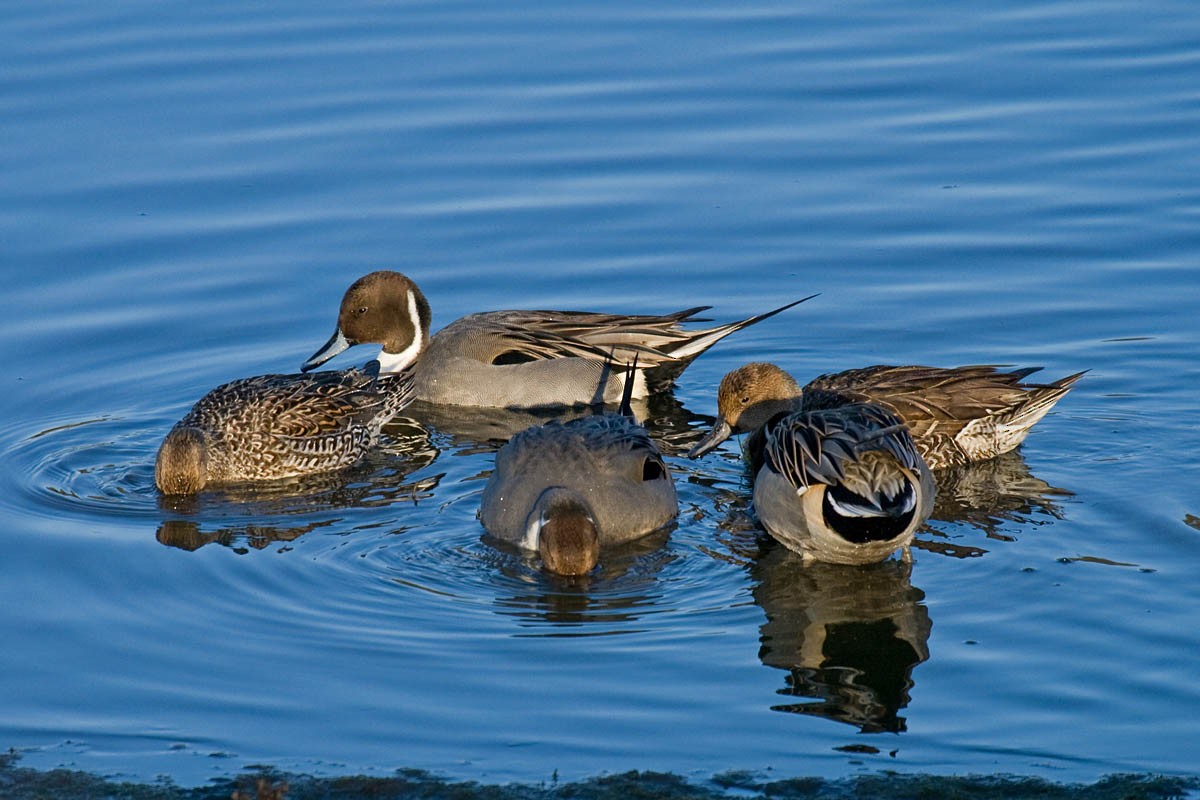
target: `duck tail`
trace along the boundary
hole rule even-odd
[[[726,336],[774,316],[806,301],[817,297],[819,293],[808,296],[767,312],[749,317],[745,319],[712,328],[696,331],[681,342],[679,346],[670,351],[670,355],[678,361],[689,362],[704,352]]]
[[[1044,385],[1032,387],[1027,400],[1012,412],[1005,424],[1026,431],[1043,418],[1088,370],[1084,370]]]
[[[822,513],[827,526],[849,541],[856,543],[891,540],[903,534],[908,528],[918,510],[917,487],[908,479],[896,482],[891,492],[880,490],[863,493],[855,491],[843,483],[826,487],[822,500]]]
[[[813,294],[767,312],[749,317],[745,319],[712,328],[693,331],[684,335],[676,345],[662,348],[670,359],[646,371],[648,384],[655,391],[668,388],[693,360],[722,339],[738,331],[762,321],[818,296]]]

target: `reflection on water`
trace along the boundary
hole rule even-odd
[[[1074,492],[1051,485],[1034,476],[1018,451],[1012,451],[992,459],[936,472],[936,499],[931,521],[962,524],[983,532],[989,540],[1013,541],[1014,537],[1002,530],[1014,523],[1023,527],[1042,525],[1048,521],[1065,519],[1064,512],[1055,500],[1073,496]],[[987,552],[986,548],[949,542],[946,534],[927,525],[923,533],[938,537],[935,541],[921,536],[913,542],[915,547],[928,551],[959,558],[980,556]]]
[[[767,615],[760,635],[762,663],[788,672],[780,694],[806,700],[773,705],[774,710],[827,718],[855,726],[862,732],[900,732],[907,728],[899,712],[908,705],[914,668],[929,657],[927,642],[932,627],[922,591],[910,584],[912,565],[894,559],[877,564],[854,567],[816,563],[806,566],[785,548],[776,546],[762,533],[751,535],[749,501],[743,494],[728,490],[718,490],[714,505],[726,514],[720,526],[726,558],[749,564],[754,598]],[[1056,500],[1073,494],[1033,476],[1020,453],[1011,452],[997,458],[937,473],[937,500],[931,520],[977,529],[993,540],[1012,541],[1011,527],[1038,525],[1065,518]],[[980,556],[987,549],[947,541],[949,535],[928,525],[914,545],[926,551],[957,557]]]
[[[589,408],[546,409],[471,408],[439,405],[418,401],[407,407],[404,413],[431,430],[448,438],[448,446],[459,455],[492,454],[517,433],[529,427],[556,419],[567,420],[593,413]]]
[[[585,407],[535,409],[468,408],[416,402],[405,408],[406,415],[449,439],[449,445],[461,455],[471,455],[494,452],[516,434],[530,427],[554,420],[563,422],[596,413],[597,409]],[[711,425],[713,420],[690,412],[671,393],[662,393],[646,398],[632,401],[631,408],[635,416],[647,429],[664,455],[682,456],[701,435],[700,431],[692,432],[700,425]],[[606,410],[616,411],[615,405]]]
[[[989,539],[997,541],[1014,541],[1011,531],[1014,525],[1024,528],[1044,525],[1051,521],[1065,519],[1065,513],[1057,501],[1075,495],[1069,490],[1054,486],[1033,475],[1018,450],[988,460],[935,472],[936,492],[931,522],[965,526],[981,532]],[[742,474],[743,482],[733,488],[727,487],[728,476],[718,477],[694,473],[687,480],[705,487],[711,507],[696,513],[719,515],[717,540],[724,548],[709,553],[716,557],[744,563],[756,557],[761,547],[770,541],[754,516],[749,475]],[[951,534],[928,524],[918,534],[913,546],[925,551],[958,558],[977,557],[989,552],[985,547],[949,541]]]
[[[645,403],[645,412],[644,423],[664,455],[683,458],[686,454],[715,422],[715,418],[690,411],[670,392],[649,397]],[[635,410],[639,415],[643,412]]]
[[[210,543],[217,543],[231,548],[240,553],[247,553],[249,549],[262,550],[277,542],[290,542],[315,529],[336,524],[338,520],[317,521],[306,525],[289,528],[259,525],[251,525],[220,528],[210,532],[203,531],[198,523],[189,520],[173,519],[163,521],[156,533],[156,538],[161,544],[193,552]]]
[[[765,665],[786,671],[785,686],[778,694],[811,700],[775,704],[774,710],[828,718],[857,727],[862,732],[897,732],[905,730],[905,720],[898,713],[908,705],[914,668],[929,657],[927,642],[932,627],[921,590],[910,585],[911,565],[895,559],[864,567],[815,563],[808,566],[784,547],[773,547],[750,567],[755,602],[763,608],[767,618],[760,630],[760,658]]]
[[[588,625],[576,635],[603,635],[613,632],[609,626],[636,620],[660,598],[659,573],[678,556],[662,548],[670,537],[670,530],[661,530],[624,545],[604,550],[599,567],[593,574],[575,577],[556,576],[541,570],[513,546],[485,534],[484,541],[509,556],[500,562],[499,571],[514,591],[495,599],[496,613],[514,617],[526,623],[550,623],[556,626]],[[564,635],[569,631],[555,630],[552,635]]]

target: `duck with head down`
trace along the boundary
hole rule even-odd
[[[628,412],[628,390],[622,404],[624,413],[605,413],[531,427],[517,434],[497,452],[495,467],[485,487],[478,516],[490,535],[540,555],[543,567],[554,574],[584,575],[595,569],[603,548],[631,542],[665,526],[677,516],[678,506],[673,479],[655,443]]]

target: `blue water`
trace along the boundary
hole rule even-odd
[[[464,3],[38,3],[0,7],[0,336],[7,359],[0,385],[0,747],[19,749],[27,764],[196,783],[258,762],[325,775],[419,767],[458,778],[537,781],[648,767],[702,778],[729,769],[834,777],[865,771],[1006,772],[1082,781],[1115,771],[1197,772],[1200,526],[1198,393],[1200,389],[1200,14],[1192,2],[841,3]],[[820,297],[722,342],[685,372],[674,395],[643,410],[676,475],[682,514],[674,531],[611,558],[588,586],[561,585],[485,541],[474,514],[497,440],[526,422],[414,409],[367,464],[344,475],[247,494],[209,492],[193,503],[163,502],[153,489],[153,455],[165,431],[209,388],[239,376],[293,370],[330,335],[340,294],[356,276],[383,266],[408,272],[431,299],[435,328],[469,311],[517,306],[659,313],[706,303],[725,322],[819,291]],[[714,386],[726,370],[759,358],[776,361],[800,377],[874,363],[1043,365],[1049,378],[1091,370],[1013,456],[942,480],[936,516],[920,534],[915,563],[854,571],[804,570],[753,526],[735,444],[698,463],[681,457],[714,410]]]

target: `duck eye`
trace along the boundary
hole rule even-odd
[[[368,311],[368,307],[367,306],[363,306],[356,309],[356,313],[360,315],[364,314]]]
[[[751,399],[750,396],[746,395],[741,398],[741,402],[744,406],[749,404]]]
[[[643,463],[642,472],[642,481],[648,481],[661,479],[666,476],[665,466],[658,460],[651,458],[646,458]]]

